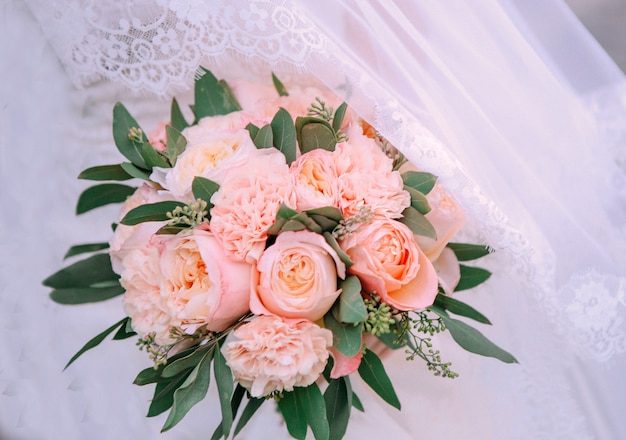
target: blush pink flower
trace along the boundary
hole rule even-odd
[[[166,126],[170,123],[166,122],[160,122],[155,129],[151,131],[148,135],[148,141],[155,149],[163,152],[166,151],[166,141],[167,143]]]
[[[316,149],[303,155],[291,164],[290,171],[293,178],[294,191],[296,195],[296,209],[301,211],[329,206],[338,206],[338,197],[337,174],[334,166],[333,153],[320,149]]]
[[[410,229],[398,221],[387,219],[375,219],[372,223],[364,225],[340,242],[340,246],[351,258],[354,263],[348,271],[359,278],[365,291],[378,294],[382,300],[398,310],[405,311],[422,309],[431,305],[436,297],[438,286],[437,276],[432,264],[416,244]]]
[[[440,284],[446,294],[451,295],[458,284],[461,278],[459,262],[453,250],[448,247],[445,247],[437,259],[433,261],[433,265],[438,276]]]
[[[256,314],[272,314],[286,318],[303,318],[313,321],[320,319],[331,307],[341,292],[337,287],[337,277],[345,278],[345,265],[321,235],[308,231],[287,231],[278,235],[274,244],[266,249],[261,256],[256,266],[257,273],[256,286],[251,296],[251,311]]]
[[[324,370],[329,356],[329,348],[332,344],[332,332],[306,320],[293,321],[288,323],[275,316],[259,316],[233,331],[223,349],[224,356],[237,382],[247,389],[253,397],[263,397],[275,391],[293,391],[294,387],[305,387],[315,382]]]
[[[211,198],[211,202],[214,206],[211,212],[211,229],[222,245],[227,255],[241,261],[256,262],[265,248],[267,232],[274,222],[279,208],[283,203],[291,207],[295,206],[295,197],[292,190],[289,170],[283,154],[272,148],[271,149],[255,150],[244,164],[228,171],[220,188]]]

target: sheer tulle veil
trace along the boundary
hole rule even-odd
[[[3,296],[8,358],[0,377],[13,391],[0,396],[1,405],[22,422],[0,415],[0,421],[19,438],[156,438],[162,420],[143,419],[149,393],[129,384],[147,360],[130,345],[112,345],[88,355],[61,375],[63,364],[87,338],[119,319],[119,304],[69,310],[46,302],[45,290],[32,281],[38,298],[14,299],[21,285],[12,275],[35,248],[48,256],[38,258],[42,279],[59,265],[63,246],[91,237],[97,226],[106,238],[107,222],[101,218],[73,219],[71,205],[79,188],[72,178],[83,168],[100,163],[93,158],[113,157],[108,131],[112,103],[121,99],[144,126],[154,125],[169,106],[163,98],[177,95],[184,103],[198,66],[206,66],[221,76],[268,81],[274,70],[286,84],[307,81],[333,90],[413,161],[434,174],[468,212],[468,237],[495,249],[488,263],[495,274],[483,290],[463,299],[495,319],[485,334],[517,356],[521,365],[507,366],[457,350],[444,338],[438,342],[462,376],[452,381],[433,377],[420,365],[404,364],[400,353],[390,369],[403,403],[402,413],[385,407],[372,395],[365,400],[366,413],[354,416],[347,439],[374,432],[399,438],[501,439],[620,438],[626,434],[626,424],[620,414],[626,392],[626,382],[620,374],[626,362],[626,79],[560,0],[512,0],[463,2],[328,0],[306,1],[150,1],[28,0],[28,5],[67,73],[62,72],[50,53],[27,79],[56,80],[62,86],[32,87],[47,94],[27,101],[19,97],[27,90],[3,88],[22,111],[28,113],[27,103],[60,112],[48,123],[53,135],[34,134],[36,140],[49,139],[49,145],[28,145],[12,122],[18,117],[2,115],[8,135],[2,139],[3,181],[12,191],[3,197],[3,210],[10,203],[33,212],[20,228],[34,228],[48,214],[47,233],[38,232],[24,243],[12,238],[1,242],[16,258],[2,263]],[[60,189],[45,194],[63,201],[30,205],[20,199],[32,192],[10,160],[49,170]],[[198,438],[199,433],[210,433],[217,422],[214,403],[203,403],[165,438]],[[277,415],[266,410],[267,421],[251,423],[242,438],[265,438],[279,428]],[[39,33],[27,10],[15,7],[15,16]],[[60,402],[48,415],[33,399]],[[9,141],[25,146],[26,150],[10,149]],[[13,217],[3,212],[2,221],[11,226]],[[66,75],[81,89],[72,90]],[[22,59],[15,48],[11,59]]]

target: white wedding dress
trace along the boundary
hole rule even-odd
[[[444,1],[387,1],[337,0],[297,1],[69,0],[8,0],[0,4],[0,157],[1,201],[0,228],[0,439],[209,439],[219,420],[219,404],[211,396],[195,407],[172,431],[159,435],[165,417],[145,418],[152,389],[131,385],[136,374],[151,363],[130,341],[106,341],[63,372],[65,363],[89,339],[123,317],[119,300],[71,307],[54,304],[40,281],[63,265],[62,256],[71,244],[107,240],[117,207],[105,207],[75,218],[74,203],[88,183],[74,179],[86,167],[119,162],[110,131],[113,104],[121,100],[146,129],[168,115],[170,95],[189,103],[194,71],[201,63],[226,79],[236,76],[267,81],[273,69],[286,83],[303,81],[329,86],[420,167],[434,173],[468,212],[467,239],[491,245],[497,251],[485,261],[495,275],[483,287],[458,295],[491,318],[494,326],[480,330],[519,359],[520,365],[508,365],[462,351],[444,335],[436,343],[461,377],[451,380],[433,377],[420,362],[407,363],[395,352],[386,364],[403,406],[402,413],[388,407],[364,386],[355,384],[367,412],[354,412],[345,438],[446,439],[626,439],[626,238],[626,79],[560,0]],[[265,405],[240,435],[242,439],[288,438],[273,405]]]

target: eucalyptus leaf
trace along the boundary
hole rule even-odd
[[[302,409],[300,405],[299,400],[295,397],[295,389],[291,392],[284,392],[282,397],[278,402],[278,407],[284,418],[289,434],[294,438],[298,440],[305,440],[307,428],[307,422],[303,407]]]
[[[208,116],[214,116],[225,115],[242,109],[238,104],[233,102],[231,93],[229,93],[211,72],[203,68],[202,76],[195,81],[194,96],[194,111],[196,118],[196,122],[201,119]]]
[[[180,132],[189,126],[181,110],[176,98],[173,98],[171,106],[171,112],[170,123],[173,128]]]
[[[401,405],[390,380],[381,361],[373,351],[365,349],[358,370],[360,376],[380,397],[392,406],[400,410]]]
[[[253,142],[258,149],[264,149],[273,148],[274,144],[273,133],[271,125],[269,124],[262,127],[254,137]]]
[[[133,384],[141,386],[165,380],[166,381],[170,381],[170,379],[165,379],[161,377],[162,372],[166,366],[180,358],[185,357],[196,350],[197,347],[193,347],[191,348],[175,354],[167,359],[168,364],[159,364],[156,368],[152,367],[147,368],[141,371],[134,380]]]
[[[92,167],[83,171],[78,175],[78,179],[81,179],[97,181],[104,181],[108,180],[121,181],[128,180],[132,178],[121,166],[119,163],[114,165],[108,165]]]
[[[124,318],[88,341],[69,361],[64,368],[64,370],[68,368],[71,364],[87,351],[95,347],[101,343],[105,338],[119,327],[125,324],[127,318]]]
[[[121,166],[123,170],[134,178],[145,180],[149,180],[150,175],[149,171],[138,167],[130,162],[122,162]]]
[[[64,256],[64,259],[70,258],[70,257],[86,253],[90,253],[110,248],[109,247],[109,243],[105,242],[101,242],[99,243],[92,243],[77,245],[72,246],[66,253]]]
[[[276,75],[272,72],[272,80],[275,88],[279,96],[289,96],[289,94],[283,84]]]
[[[210,201],[213,195],[219,188],[219,184],[209,179],[200,176],[196,176],[193,180],[192,185],[192,190],[193,194],[196,199],[201,199],[207,202],[207,209],[210,210],[213,206]]]
[[[333,249],[337,254],[341,261],[346,265],[346,269],[348,269],[354,264],[350,258],[340,247],[337,241],[333,235],[329,232],[325,232],[321,235],[323,235],[327,242]]]
[[[343,123],[343,120],[345,116],[347,109],[347,105],[344,101],[337,109],[334,114],[333,119],[332,126],[335,132],[339,132]]]
[[[459,261],[468,261],[477,259],[485,256],[493,252],[491,248],[487,246],[481,245],[461,243],[448,243],[448,247],[453,250],[456,256]]]
[[[356,409],[361,412],[363,412],[365,411],[361,401],[356,393],[352,392],[352,406]]]
[[[316,149],[321,149],[329,151],[334,151],[336,144],[336,135],[332,128],[328,128],[327,124],[317,123],[309,123],[301,127],[299,134],[299,144],[302,154],[309,152]]]
[[[178,206],[182,207],[186,206],[184,203],[175,201],[165,201],[149,204],[141,205],[129,211],[120,223],[126,225],[135,225],[143,222],[156,221],[164,221],[169,220],[167,213],[172,211]]]
[[[247,423],[261,406],[265,402],[265,398],[250,398],[237,424],[234,432],[234,436],[238,435],[239,432],[244,428]]]
[[[461,264],[460,267],[461,278],[455,289],[455,292],[470,289],[475,287],[481,284],[489,279],[492,273],[482,268],[466,266]]]
[[[78,215],[89,211],[98,207],[104,206],[109,204],[120,203],[124,202],[129,196],[133,194],[136,188],[121,184],[109,183],[91,186],[83,191],[79,197],[76,209],[76,214]]]
[[[298,211],[295,210],[282,203],[276,215],[278,219],[279,218],[290,219],[298,215]]]
[[[142,146],[141,153],[149,169],[151,169],[154,167],[166,168],[170,168],[171,165],[167,157],[161,152],[155,149],[149,142],[145,142]]]
[[[434,305],[446,310],[452,313],[469,318],[481,323],[490,325],[491,323],[485,316],[469,305],[449,296],[438,294],[435,300]]]
[[[441,317],[447,330],[449,331],[452,337],[461,347],[470,352],[488,357],[492,357],[506,363],[519,363],[513,356],[490,341],[476,329],[461,321],[452,318],[440,308],[432,305],[429,309]]]
[[[250,139],[254,140],[260,129],[259,127],[254,124],[250,123],[248,123],[245,128],[249,133]]]
[[[101,282],[116,281],[119,279],[119,275],[114,272],[111,266],[111,261],[108,254],[97,254],[74,263],[58,271],[44,280],[43,285],[56,289],[62,289],[80,287],[89,287]]]
[[[206,353],[202,359],[179,388],[174,393],[174,401],[172,408],[162,429],[162,433],[170,429],[182,420],[182,419],[193,406],[205,397],[209,387],[211,374],[211,370],[210,365],[212,360],[213,350]]]
[[[234,416],[231,406],[231,398],[233,394],[233,376],[231,370],[226,363],[226,361],[218,346],[215,350],[214,359],[215,357],[214,368],[214,373],[217,386],[222,416],[222,420],[221,425],[226,437],[230,434]]]
[[[289,231],[300,231],[305,230],[307,229],[305,225],[298,221],[293,219],[288,219],[283,225],[280,230],[280,232]]]
[[[362,341],[362,324],[356,325],[350,323],[346,324],[340,322],[336,320],[332,313],[327,313],[324,317],[324,323],[326,328],[332,331],[333,335],[333,346],[344,355],[348,357],[352,357],[358,354],[361,349]]]
[[[246,390],[241,385],[237,384],[233,393],[230,403],[230,407],[233,417],[235,417],[237,413],[241,403],[244,395],[246,394]],[[210,440],[218,440],[223,437],[228,437],[224,433],[223,426],[223,422],[220,422],[213,434]]]
[[[183,153],[187,145],[187,141],[181,132],[180,132],[170,125],[166,125],[166,149],[167,155],[172,167],[176,164],[178,156]]]
[[[115,143],[119,151],[131,162],[140,168],[146,169],[147,165],[144,160],[141,154],[141,144],[147,141],[144,131],[140,131],[141,137],[140,142],[135,142],[129,138],[129,133],[131,128],[140,129],[139,125],[122,104],[118,102],[115,105],[113,111],[113,135]]]
[[[174,402],[174,394],[183,384],[191,373],[191,371],[186,371],[186,372],[169,380],[162,381],[158,382],[155,388],[155,393],[148,410],[147,417],[154,417],[159,415],[171,408]]]
[[[330,206],[323,207],[312,209],[305,211],[308,215],[318,215],[326,217],[338,223],[343,219],[340,209]]]
[[[166,378],[174,377],[186,370],[195,368],[205,356],[207,352],[213,350],[215,346],[215,344],[208,343],[199,347],[198,347],[192,352],[187,355],[167,364],[164,368],[161,374],[161,377]]]
[[[325,400],[317,384],[315,382],[306,387],[294,387],[294,393],[299,404],[305,416],[308,425],[310,426],[316,440],[329,440],[329,424],[326,413]]]
[[[336,308],[337,312],[335,316],[339,322],[348,323],[356,323],[365,321],[367,319],[368,313],[361,295],[361,284],[357,276],[352,275],[348,275],[345,280],[340,280],[339,287],[341,288],[341,292],[338,303],[338,307],[333,307],[333,312]]]
[[[320,233],[327,232],[331,232],[336,228],[339,223],[325,216],[316,214],[308,214],[309,218],[315,222],[319,227],[321,231]]]
[[[242,108],[230,86],[225,80],[219,80],[218,82],[222,87],[225,93],[227,98],[230,102],[230,103],[235,110],[236,111],[240,111],[243,109]]]
[[[126,290],[118,283],[115,285],[104,287],[75,287],[56,289],[50,293],[50,298],[56,303],[68,305],[73,305],[104,301],[123,294]]]
[[[276,149],[282,152],[285,157],[287,164],[289,165],[296,160],[297,153],[296,134],[293,120],[288,111],[281,107],[271,121],[271,126],[273,137],[273,144]]]
[[[432,210],[427,199],[422,193],[415,189],[405,185],[403,189],[410,194],[411,200],[411,206],[415,209],[422,214],[426,214]]]
[[[402,213],[402,217],[398,220],[407,226],[416,235],[424,236],[436,240],[436,232],[433,226],[425,216],[412,207],[407,207]]]
[[[426,195],[432,190],[436,182],[437,178],[436,176],[428,172],[406,171],[401,176],[405,185],[414,189]]]
[[[345,376],[337,379],[332,379],[324,393],[324,397],[327,417],[330,433],[329,440],[341,440],[345,434],[348,425],[352,404],[352,390],[349,377]]]
[[[113,340],[121,340],[130,338],[138,334],[133,330],[132,325],[131,317],[127,317],[124,324],[120,326],[113,338]]]

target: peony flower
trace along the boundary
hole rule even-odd
[[[432,210],[425,215],[436,230],[437,240],[422,236],[416,236],[417,243],[431,261],[437,260],[441,253],[455,233],[462,229],[465,224],[466,219],[464,210],[437,184],[426,197]]]
[[[373,208],[375,215],[388,218],[400,218],[403,210],[410,205],[410,194],[404,190],[404,185],[400,173],[393,170],[393,162],[381,150],[374,140],[367,137],[360,133],[360,128],[355,129],[351,127],[348,132],[348,141],[338,144],[334,153],[336,172],[338,176],[337,182],[339,193],[339,207],[345,217],[356,216],[361,208],[367,205]]]
[[[320,149],[316,149],[305,154],[292,163],[290,170],[291,175],[293,179],[293,185],[296,196],[296,210],[301,211],[328,206],[338,206],[338,199],[337,176],[334,168],[333,153]]]
[[[345,278],[345,266],[336,253],[321,235],[306,230],[297,232],[287,231],[279,234],[274,244],[266,249],[261,256],[256,266],[257,272],[256,289],[253,289],[250,306],[254,314],[273,314],[287,318],[303,318],[315,321],[321,318],[331,307],[341,292],[337,287],[337,277]]]
[[[185,197],[190,193],[193,180],[196,176],[199,176],[221,183],[225,172],[231,167],[237,166],[247,161],[251,152],[257,150],[246,129],[216,132],[201,125],[187,128],[184,132],[189,137],[186,149],[177,159],[175,166],[167,169],[155,167],[151,176],[152,180],[159,183],[175,195],[179,197]]]
[[[341,248],[349,255],[354,263],[348,272],[358,276],[365,291],[378,294],[382,300],[398,310],[404,311],[422,309],[431,305],[436,297],[438,286],[437,275],[431,263],[417,245],[409,228],[397,221],[388,219],[375,219],[372,223],[361,226],[359,230],[347,236],[340,243]]]
[[[236,381],[248,390],[253,397],[263,397],[275,391],[293,391],[294,387],[306,387],[317,380],[325,368],[329,354],[328,350],[332,343],[332,332],[306,320],[298,320],[290,324],[275,316],[259,316],[233,331],[223,348],[223,353]]]
[[[233,261],[226,257],[219,243],[211,233],[197,227],[190,235],[181,234],[165,238],[160,262],[161,266],[160,288],[162,297],[167,301],[168,306],[178,321],[181,328],[191,335],[197,329],[205,325],[209,331],[222,331],[248,311],[250,296],[250,280],[251,266],[245,263]]]
[[[228,170],[220,189],[211,197],[211,202],[214,206],[211,212],[211,229],[222,245],[227,255],[241,261],[256,262],[264,249],[267,238],[267,231],[275,221],[277,212],[283,203],[289,206],[295,206],[295,197],[292,190],[288,167],[282,153],[275,149],[255,150],[241,166]]]

